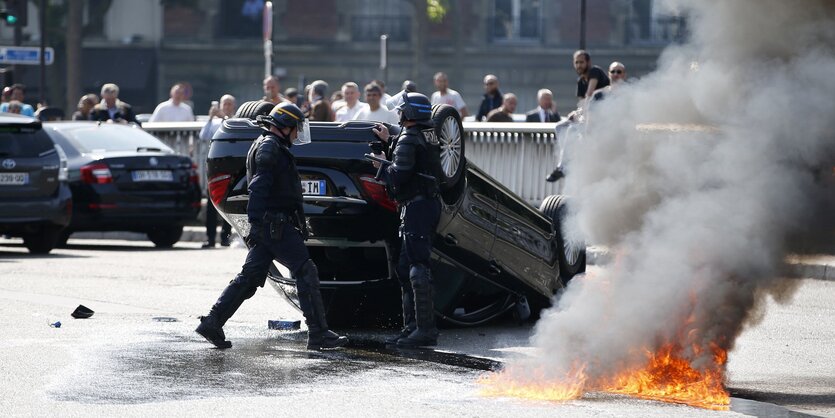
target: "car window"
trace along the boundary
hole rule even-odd
[[[62,147],[63,151],[65,152],[68,157],[77,157],[81,155],[79,151],[76,149],[76,145],[68,140],[65,136],[55,129],[51,129],[47,128],[45,130],[49,136],[50,136],[54,143]]]
[[[83,153],[110,151],[137,151],[140,147],[169,153],[173,153],[173,150],[153,136],[138,128],[100,125],[86,127],[61,130],[61,132],[73,146]]]
[[[44,153],[54,149],[54,145],[46,133],[41,129],[34,129],[30,127],[12,126],[0,126],[0,157],[22,157],[26,158],[37,157]]]

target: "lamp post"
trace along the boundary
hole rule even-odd
[[[263,36],[265,65],[264,69],[265,73],[265,78],[272,75],[272,69],[273,47],[272,41],[273,19],[273,5],[271,1],[267,1],[264,6],[263,11],[263,21],[262,19]]]
[[[587,0],[580,0],[580,40],[579,49],[586,49],[586,12]]]

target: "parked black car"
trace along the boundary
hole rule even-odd
[[[178,155],[155,137],[136,127],[117,124],[90,122],[56,122],[43,125],[45,130],[55,142],[63,147],[68,157],[69,184],[72,191],[73,211],[72,221],[58,242],[65,243],[71,233],[78,231],[131,231],[145,233],[157,247],[170,247],[180,239],[184,224],[194,221],[199,213],[201,193],[196,167],[187,156]]]
[[[67,158],[60,146],[56,146],[43,129],[40,121],[29,117],[2,113],[0,117],[0,235],[18,236],[23,238],[24,244],[31,253],[44,254],[50,252],[55,245],[62,231],[70,222],[72,207],[71,193],[67,181]]]
[[[440,318],[457,325],[475,325],[486,322],[515,308],[520,317],[525,317],[529,306],[536,311],[548,305],[552,296],[574,275],[585,269],[585,252],[578,247],[564,246],[557,224],[565,209],[565,198],[553,195],[543,203],[543,211],[537,210],[464,158],[463,128],[457,111],[448,106],[436,106],[433,112],[445,176],[442,180],[443,211],[434,242],[433,267],[436,288],[435,305]],[[399,286],[393,277],[398,249],[397,229],[399,221],[396,204],[387,197],[384,182],[375,179],[375,168],[363,158],[375,136],[371,130],[373,123],[356,121],[347,123],[311,122],[312,144],[292,148],[303,183],[306,219],[311,236],[307,244],[320,272],[321,289],[327,305],[329,322],[342,325],[372,322],[376,325],[397,325],[400,313]],[[208,180],[211,199],[222,215],[244,236],[248,233],[245,158],[253,139],[260,135],[260,129],[251,118],[269,110],[270,105],[251,102],[242,105],[236,118],[225,121],[214,137],[208,155]],[[270,273],[269,283],[296,305],[295,291],[287,270],[276,264]],[[399,127],[389,125],[390,131],[397,132]]]

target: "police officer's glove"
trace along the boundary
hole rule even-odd
[[[251,223],[251,227],[248,235],[244,239],[244,240],[248,247],[252,247],[258,242],[263,242],[265,238],[265,228],[263,223],[259,222]]]

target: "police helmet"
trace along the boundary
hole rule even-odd
[[[268,130],[271,125],[278,129],[287,128],[297,128],[298,134],[297,138],[292,141],[293,145],[302,145],[310,142],[310,133],[309,124],[299,107],[292,103],[286,102],[278,103],[267,115],[258,116],[257,121]]]
[[[402,101],[396,108],[401,114],[401,120],[409,120],[418,122],[427,123],[430,121],[432,112],[432,106],[430,100],[423,94],[412,92],[408,92],[404,90],[402,94]]]

